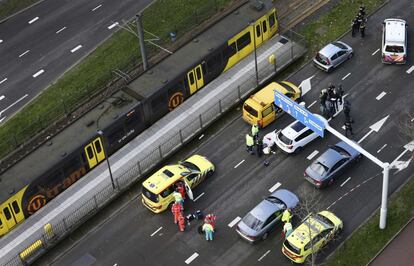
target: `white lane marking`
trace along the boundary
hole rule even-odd
[[[412,118],[411,121],[412,123],[414,120],[414,118]]]
[[[272,186],[269,190],[270,193],[273,193],[277,188],[281,186],[281,184],[282,183],[278,182],[276,184]]]
[[[91,10],[92,12],[95,11],[101,7],[102,7],[102,4],[101,4],[97,6]]]
[[[35,78],[44,73],[45,71],[42,69],[40,70],[34,74],[33,73],[33,78]]]
[[[190,264],[193,260],[199,256],[199,254],[195,252],[195,253],[188,258],[185,262],[186,264]]]
[[[204,134],[203,134],[197,139],[201,140],[204,136]]]
[[[345,180],[340,186],[343,187],[351,178],[352,177],[347,177],[349,178]]]
[[[71,50],[71,53],[73,53],[82,48],[82,45],[79,45],[77,46]]]
[[[257,260],[260,261],[266,256],[270,253],[270,250],[268,250]]]
[[[4,117],[0,119],[0,123],[2,123],[2,122],[6,117],[5,115]]]
[[[205,194],[204,192],[202,193],[194,199],[194,203],[195,202]]]
[[[111,29],[117,26],[118,25],[120,24],[117,22],[116,22],[114,23],[107,27],[109,28],[107,29]]]
[[[4,40],[0,39],[0,43],[4,42],[2,41]]]
[[[343,131],[344,130],[346,129],[344,124],[342,127]]]
[[[57,31],[56,30],[56,34],[58,34],[67,28],[65,27],[62,28]]]
[[[34,18],[27,23],[31,24],[38,20],[39,18],[40,17],[36,17]]]
[[[349,73],[343,77],[342,80],[344,80],[350,75],[352,74],[350,73]]]
[[[1,84],[8,80],[8,78],[4,78],[4,79],[0,81],[0,85]]]
[[[383,91],[383,92],[380,93],[376,98],[376,100],[379,100],[383,98],[386,94],[387,93]]]
[[[320,152],[318,150],[314,150],[307,158],[309,160],[310,160],[318,154]]]
[[[112,266],[117,266],[117,263],[116,263]]]
[[[30,50],[26,50],[25,52],[19,55],[19,59],[20,58],[26,54],[30,52]]]
[[[380,153],[387,145],[388,144],[384,144],[377,152],[378,153]]]
[[[315,99],[315,101],[311,103],[308,107],[309,108],[313,106],[317,101]]]
[[[335,118],[343,109],[344,105],[344,101],[345,97],[349,94],[346,94],[342,96],[342,104],[339,104],[338,102],[338,110],[334,115]]]
[[[6,97],[3,95],[0,96],[0,101],[4,99]]]
[[[154,232],[150,235],[152,237],[156,234],[161,230],[164,228],[162,226],[159,228]]]
[[[237,216],[233,221],[228,224],[229,227],[231,228],[241,220],[241,217]]]
[[[408,74],[409,74],[414,70],[414,66],[412,66],[405,72]]]
[[[26,94],[20,98],[12,104],[10,105],[6,108],[1,111],[0,112],[0,118],[2,114],[10,108],[22,100],[28,96],[28,94]]]
[[[372,53],[372,56],[376,54],[380,49],[378,48],[377,50]]]
[[[245,160],[244,158],[243,160],[233,167],[236,168],[242,164]]]

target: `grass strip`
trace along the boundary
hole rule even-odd
[[[327,265],[366,265],[388,242],[409,220],[413,216],[414,202],[414,178],[410,178],[412,179],[399,191],[391,197],[388,207],[387,220],[387,227],[383,230],[379,229],[379,210],[362,226],[338,249],[335,251],[334,255],[330,257],[326,264]]]
[[[108,84],[116,77],[112,71],[118,69],[127,73],[141,63],[141,57],[136,36],[124,30],[119,30],[110,38],[101,45],[80,63],[69,71],[22,110],[0,127],[0,158],[10,153],[18,146],[75,108],[92,94]],[[235,0],[192,0],[190,5],[187,0],[157,0],[143,12],[142,19],[145,30],[158,36],[160,40],[154,42],[159,45],[164,45],[171,42],[167,35],[172,31],[176,32],[178,38],[216,13],[222,8]],[[161,50],[154,46],[146,44],[150,56],[155,54]],[[149,35],[148,38],[155,38]]]
[[[0,2],[0,20],[1,20],[16,13],[33,4],[40,1],[41,0],[5,0]]]

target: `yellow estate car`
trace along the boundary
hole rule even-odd
[[[159,170],[143,182],[142,187],[142,204],[154,213],[159,213],[166,210],[174,200],[172,193],[175,189],[176,182],[184,182],[188,196],[188,197],[192,199],[192,189],[214,173],[215,169],[214,165],[205,157],[200,155],[194,155],[183,161],[176,164],[165,166]]]
[[[339,233],[343,227],[342,221],[332,213],[328,211],[322,211],[317,214],[310,214],[301,225],[294,230],[284,241],[282,249],[283,254],[289,258],[292,261],[296,263],[304,263],[308,256],[312,254],[312,250],[316,253]]]

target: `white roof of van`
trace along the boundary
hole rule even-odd
[[[387,19],[383,22],[386,24],[386,34],[385,38],[386,42],[392,42],[399,43],[404,42],[406,26],[406,22],[404,20],[398,19]]]

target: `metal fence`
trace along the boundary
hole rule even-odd
[[[143,177],[147,173],[153,169],[157,164],[173,153],[221,116],[227,110],[239,103],[257,88],[257,84],[262,84],[271,78],[276,73],[274,65],[267,65],[262,68],[258,74],[259,80],[257,80],[255,73],[243,76],[231,90],[227,95],[219,95],[216,101],[207,103],[207,108],[203,108],[205,111],[186,123],[170,138],[151,150],[143,151],[142,159],[128,169],[114,176],[116,187],[115,191],[112,187],[111,182],[104,186],[100,191],[93,195],[89,195],[74,207],[75,211],[51,221],[46,225],[43,231],[31,236],[19,250],[13,258],[5,264],[9,266],[28,264],[32,262],[90,218],[120,194]],[[298,49],[304,50],[305,45],[303,37],[291,31],[285,31],[285,35],[290,39],[295,41],[297,45],[291,45],[290,49],[277,57],[277,62],[284,62],[283,65],[277,66],[277,73],[287,66],[292,62],[302,55],[303,53],[298,54]]]

